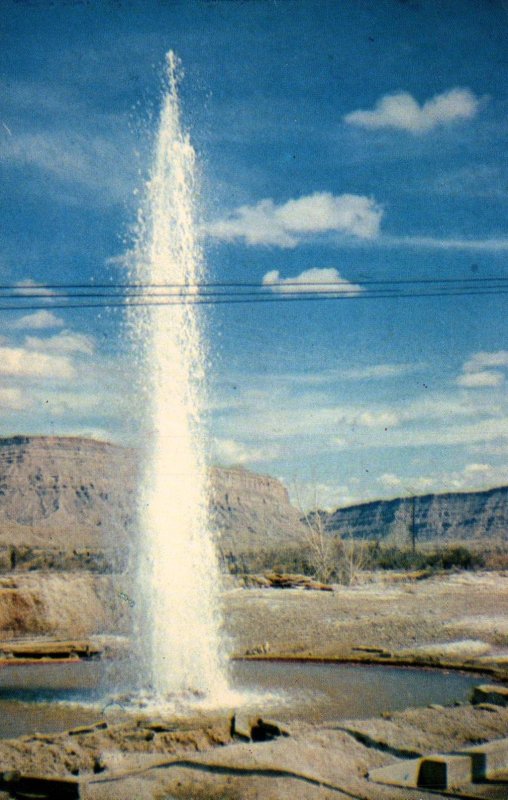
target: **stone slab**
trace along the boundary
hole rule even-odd
[[[421,760],[417,781],[417,786],[422,788],[433,789],[448,789],[471,783],[472,779],[472,761],[470,756],[461,754],[459,755],[437,755],[425,757]]]
[[[474,687],[471,699],[472,704],[476,705],[482,703],[489,703],[501,706],[508,706],[508,687],[492,684],[485,684]]]
[[[508,771],[508,738],[505,738],[469,748],[460,752],[471,757],[473,781],[477,781],[494,780]]]
[[[15,797],[29,797],[52,800],[79,800],[80,796],[80,783],[78,779],[66,778],[54,778],[29,775],[23,775],[15,771],[10,772],[5,772],[0,774],[0,789],[6,790]]]
[[[417,757],[416,759],[406,760],[387,766],[371,770],[368,775],[369,779],[374,782],[387,785],[418,788],[418,776],[422,759]]]

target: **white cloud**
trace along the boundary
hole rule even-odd
[[[347,123],[370,129],[393,128],[406,131],[415,134],[425,133],[440,125],[446,125],[459,120],[472,119],[476,114],[479,107],[479,99],[468,89],[454,88],[436,95],[421,105],[407,91],[383,96],[376,104],[374,110],[357,110],[347,114],[344,118]]]
[[[396,475],[392,473],[385,473],[380,476],[377,480],[383,487],[391,489],[394,488],[398,489],[402,486],[402,482],[401,478]]]
[[[467,475],[471,475],[484,474],[488,473],[493,468],[488,464],[472,463],[467,465],[464,469],[464,473]]]
[[[420,368],[420,365],[412,364],[393,364],[388,363],[384,364],[373,365],[348,369],[341,372],[340,377],[350,380],[379,380],[387,378],[399,377],[415,371]]]
[[[470,388],[492,387],[501,386],[504,382],[504,376],[500,371],[486,370],[478,372],[468,372],[458,377],[457,384],[463,387]]]
[[[477,372],[486,368],[508,367],[508,351],[504,350],[491,352],[485,351],[481,351],[471,356],[464,365],[464,372]]]
[[[2,387],[0,390],[0,408],[3,412],[10,411],[18,411],[23,409],[30,405],[29,400],[23,392],[18,387]]]
[[[34,337],[26,337],[25,342],[25,346],[31,350],[46,351],[62,353],[82,353],[88,355],[93,355],[95,348],[95,343],[93,337],[83,334],[77,333],[67,330],[65,330],[54,336],[46,338]]]
[[[64,322],[52,312],[42,310],[37,312],[25,315],[14,322],[12,327],[18,329],[45,329],[59,327],[63,326]]]
[[[13,285],[13,287],[17,294],[23,295],[27,297],[32,297],[36,295],[38,300],[49,302],[53,296],[54,292],[50,289],[43,286],[32,279],[25,279]]]
[[[465,363],[463,367],[463,373],[457,379],[457,383],[461,386],[468,388],[497,387],[504,383],[506,377],[498,368],[508,367],[508,351],[503,350],[493,352],[481,351],[472,355]]]
[[[340,507],[348,505],[360,501],[360,498],[352,493],[349,486],[335,483],[331,481],[317,481],[312,480],[303,482],[297,481],[287,487],[290,495],[290,500],[295,507],[303,512],[311,512],[317,509],[332,511]]]
[[[270,288],[273,292],[284,293],[296,293],[321,292],[329,294],[337,287],[337,295],[351,296],[361,293],[363,288],[342,278],[337,270],[333,268],[314,268],[305,271],[296,276],[285,279],[281,278],[279,271],[274,270],[265,274],[262,281],[263,285]]]
[[[393,473],[386,473],[377,478],[377,482],[386,490],[394,490],[397,495],[402,496],[416,495],[430,492],[471,491],[485,489],[506,484],[508,480],[508,466],[497,467],[487,463],[468,463],[461,469],[445,472],[437,473],[431,476],[425,475],[407,477],[403,479]]]
[[[359,414],[355,421],[358,424],[364,427],[371,428],[381,427],[384,428],[391,428],[396,426],[400,420],[399,415],[393,411],[382,411],[365,411]]]
[[[279,455],[279,448],[272,446],[252,446],[241,443],[232,439],[222,439],[216,438],[214,441],[214,457],[224,464],[228,465],[254,463],[273,460]]]
[[[12,347],[0,346],[0,375],[16,377],[67,379],[74,377],[74,368],[68,357],[59,355],[51,355],[18,347]]]
[[[243,238],[248,245],[271,245],[287,248],[295,248],[302,239],[309,235],[337,232],[363,239],[371,239],[377,236],[383,211],[373,198],[350,194],[336,196],[328,192],[317,192],[313,194],[290,200],[281,205],[276,205],[272,199],[263,199],[253,206],[241,206],[230,213],[226,218],[210,223],[207,227],[207,232],[215,238],[225,241],[232,241]]]
[[[461,425],[454,425],[448,420],[444,420],[442,425],[431,428],[400,429],[384,439],[372,439],[368,445],[375,447],[415,447],[471,445],[486,442],[496,441],[500,438],[508,436],[508,416],[499,418],[492,418]]]
[[[456,250],[490,252],[504,252],[508,250],[508,237],[477,239],[445,238],[438,238],[423,236],[409,236],[405,237],[389,236],[376,238],[376,244],[382,245],[390,247],[394,246],[398,246],[414,248],[425,248],[435,250]]]

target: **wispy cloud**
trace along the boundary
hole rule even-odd
[[[335,232],[363,239],[371,239],[377,236],[383,212],[373,198],[350,194],[336,196],[328,192],[317,192],[313,194],[290,200],[278,206],[272,199],[264,199],[252,206],[244,205],[236,209],[224,218],[210,223],[206,229],[209,235],[223,241],[243,240],[249,245],[270,245],[286,248],[295,248],[305,237],[331,232]]]
[[[67,379],[72,378],[75,373],[71,361],[65,356],[49,354],[32,350],[22,347],[12,347],[0,346],[0,375],[17,377]]]
[[[214,459],[223,464],[228,465],[235,465],[254,464],[273,460],[277,458],[279,454],[279,448],[273,445],[267,446],[251,445],[237,440],[225,438],[215,438],[213,442],[213,453]]]
[[[505,374],[501,372],[501,368],[508,368],[508,351],[502,350],[493,352],[481,351],[472,355],[464,364],[462,373],[457,379],[458,385],[467,388],[497,387],[503,384],[505,380]]]
[[[351,403],[337,404],[337,388],[338,372],[333,371],[334,380],[327,373],[325,382],[320,380],[321,376],[312,374],[263,377],[263,389],[249,381],[241,392],[235,392],[234,403],[223,405],[215,423],[223,438],[228,438],[233,430],[234,436],[258,446],[274,444],[290,451],[298,450],[302,454],[318,446],[322,451],[397,448],[474,446],[496,441],[508,431],[508,405],[499,392],[475,392],[464,387],[435,392],[425,391],[411,399],[401,398],[388,403],[376,402],[360,395]],[[396,370],[384,369],[392,365],[377,365],[383,369],[356,373],[358,378],[377,379]]]
[[[340,377],[349,380],[356,380],[360,381],[369,380],[381,380],[389,378],[396,378],[416,371],[421,368],[421,364],[399,364],[383,363],[385,364],[369,365],[344,370],[338,373]]]
[[[504,376],[502,372],[491,370],[485,370],[478,372],[468,372],[458,377],[457,384],[463,387],[468,388],[497,387],[504,383]]]
[[[93,134],[87,135],[71,130],[38,130],[34,132],[25,131],[11,136],[0,137],[0,157],[4,163],[10,163],[22,169],[35,168],[43,174],[68,186],[94,193],[96,203],[100,201],[118,202],[130,196],[135,180],[133,164],[128,160],[129,148],[123,136],[118,134],[114,141],[110,136]]]
[[[347,296],[359,294],[363,291],[362,287],[343,278],[335,268],[313,268],[304,271],[295,277],[281,278],[278,270],[274,270],[265,274],[262,281],[263,285],[278,293],[313,293],[320,292],[331,294],[335,288],[338,294],[343,294]]]
[[[95,348],[95,343],[93,337],[83,334],[65,330],[54,336],[45,338],[35,337],[26,337],[25,341],[25,345],[28,349],[33,350],[54,352],[61,353],[80,353],[88,355],[93,355]]]
[[[427,236],[380,236],[375,241],[376,245],[392,247],[404,247],[440,250],[459,250],[470,251],[503,252],[508,251],[508,236],[495,238],[443,238]]]
[[[21,391],[21,389],[17,387],[2,387],[0,390],[0,409],[2,412],[19,411],[29,406],[30,402],[25,393]]]
[[[407,92],[401,92],[380,97],[373,110],[358,110],[351,112],[344,117],[346,123],[369,129],[392,128],[409,132],[416,135],[425,133],[441,125],[447,125],[458,120],[465,120],[473,118],[477,113],[481,101],[467,88],[454,88],[436,95],[421,105]]]
[[[465,465],[462,469],[436,473],[432,475],[420,475],[408,477],[402,477],[393,473],[384,473],[377,478],[377,483],[384,489],[389,490],[393,494],[401,495],[420,494],[431,492],[461,491],[486,489],[498,485],[502,485],[508,483],[508,466],[496,466],[489,463],[482,463],[472,462]]]
[[[505,199],[508,195],[508,175],[504,165],[495,165],[478,163],[445,172],[440,172],[436,178],[427,183],[430,189],[439,194],[458,197],[491,198]]]
[[[472,355],[464,364],[464,372],[478,372],[479,370],[486,369],[504,367],[508,367],[508,350],[501,350],[499,351],[481,351]]]
[[[24,315],[15,321],[12,325],[12,328],[26,330],[38,330],[62,327],[64,324],[63,320],[52,312],[42,310],[37,312]]]

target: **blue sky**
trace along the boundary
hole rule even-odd
[[[370,498],[439,490],[479,488],[508,482],[506,295],[373,300],[362,298],[362,280],[508,277],[508,159],[508,2],[359,0],[355,3],[302,0],[235,2],[5,2],[0,5],[0,63],[1,283],[82,283],[126,280],[121,256],[129,249],[156,128],[165,53],[172,48],[183,62],[182,109],[200,164],[203,243],[209,281],[264,282],[280,293],[285,279],[346,281],[358,299],[342,302],[306,302],[216,307],[203,314],[208,341],[209,402],[206,417],[210,460],[270,473],[329,507]],[[1,312],[0,357],[1,433],[87,434],[119,442],[134,442],[140,412],[131,388],[133,366],[121,310],[61,310],[48,300],[41,312]]]

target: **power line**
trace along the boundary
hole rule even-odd
[[[207,298],[214,297],[218,298],[241,297],[262,298],[274,291],[247,291],[243,292],[215,291],[197,292],[193,291],[145,291],[133,293],[114,290],[110,292],[81,292],[45,293],[0,295],[0,300],[26,300],[39,299],[54,300],[63,300],[81,298],[107,299],[118,297],[123,298],[127,301],[132,298],[156,298],[179,299]],[[407,296],[415,294],[401,291],[398,287],[387,287],[377,290],[361,290],[340,286],[331,288],[309,289],[280,289],[276,292],[284,297],[293,296],[299,296],[303,299],[314,296],[355,296],[361,293],[374,296],[382,292],[387,295],[394,294],[401,296]],[[476,293],[491,293],[508,289],[508,282],[497,285],[490,284],[485,287],[445,287],[446,291],[441,293],[446,295],[466,290]]]
[[[152,289],[160,289],[164,288],[179,289],[238,288],[249,288],[271,290],[288,286],[303,287],[323,287],[327,286],[336,287],[353,285],[399,285],[422,284],[476,284],[496,282],[504,283],[508,282],[508,277],[487,276],[489,277],[434,278],[392,279],[351,279],[341,284],[334,281],[285,281],[265,283],[253,282],[187,282],[175,283],[113,282],[101,284],[92,281],[86,284],[70,283],[32,283],[28,285],[17,283],[0,285],[0,291],[16,291],[28,297],[30,292],[41,290],[45,292],[44,297],[51,290],[73,290]]]
[[[477,289],[452,287],[447,291],[413,291],[409,292],[395,291],[371,291],[340,293],[335,290],[329,293],[318,291],[309,294],[300,292],[282,292],[270,295],[260,294],[245,294],[237,296],[224,294],[219,297],[212,297],[192,293],[186,296],[172,295],[165,295],[163,299],[151,301],[149,295],[141,295],[127,296],[120,300],[109,300],[107,295],[102,296],[103,302],[60,303],[18,304],[0,305],[0,311],[30,311],[56,309],[80,309],[122,307],[126,308],[191,305],[207,305],[250,304],[296,302],[361,300],[408,299],[429,297],[440,298],[449,297],[482,296],[488,295],[497,297],[508,293],[508,286],[505,288],[489,287]],[[65,300],[67,296],[61,295],[48,298],[44,295],[46,299]],[[32,298],[23,296],[22,298],[11,298],[17,300],[28,300]],[[10,299],[6,296],[3,300]]]

